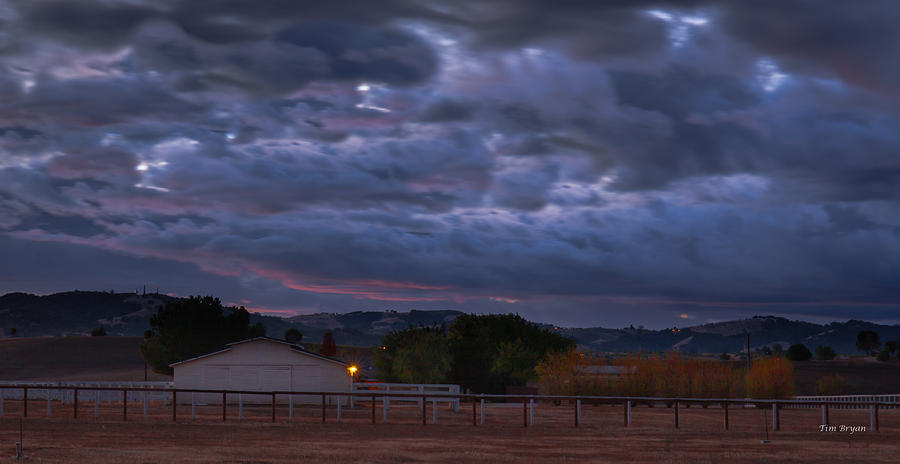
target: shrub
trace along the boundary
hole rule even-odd
[[[829,346],[824,346],[820,345],[815,348],[815,358],[818,360],[831,360],[835,358],[837,354],[833,348]]]
[[[731,360],[731,355],[727,353],[722,353],[719,355],[719,359],[724,361],[728,361]]]
[[[885,362],[889,360],[890,358],[890,351],[887,349],[884,349],[880,350],[876,357],[877,360],[881,362]]]
[[[837,374],[830,375],[820,378],[816,383],[816,390],[818,395],[837,395],[846,394],[848,390],[848,385],[845,378]]]
[[[789,398],[794,393],[794,379],[793,366],[788,360],[777,357],[759,359],[751,368],[746,377],[746,390],[749,397],[764,399],[778,399]]]
[[[787,352],[787,359],[794,361],[807,361],[812,357],[812,353],[810,351],[805,345],[801,344],[795,344],[790,346]]]
[[[286,330],[284,337],[285,341],[294,344],[298,343],[303,339],[303,334],[296,328],[290,328]]]
[[[91,336],[106,336],[107,332],[104,326],[103,325],[99,325],[91,330]]]

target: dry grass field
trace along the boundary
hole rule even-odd
[[[343,409],[342,423],[336,423],[336,409],[328,408],[326,424],[321,423],[321,408],[314,406],[296,407],[294,421],[288,424],[287,407],[279,407],[275,424],[271,422],[271,408],[245,406],[243,420],[237,420],[237,406],[228,405],[228,422],[221,422],[221,406],[197,407],[197,420],[191,420],[190,405],[179,406],[177,423],[171,422],[171,407],[153,403],[145,420],[139,403],[130,404],[128,421],[123,423],[121,404],[103,404],[99,419],[93,418],[93,404],[82,403],[77,420],[73,419],[71,405],[53,404],[52,417],[46,417],[46,400],[29,401],[29,418],[24,420],[24,443],[27,462],[46,463],[284,463],[307,462],[352,463],[448,463],[481,462],[516,463],[616,462],[753,463],[827,462],[832,463],[896,463],[900,454],[900,410],[882,410],[880,432],[818,432],[819,410],[782,410],[782,430],[770,433],[771,443],[760,443],[765,434],[762,409],[730,409],[731,430],[722,430],[722,409],[681,409],[681,428],[675,429],[672,408],[633,408],[633,427],[624,428],[622,406],[583,406],[583,423],[576,429],[570,405],[541,404],[535,410],[535,425],[524,429],[521,405],[488,404],[485,425],[472,426],[471,406],[465,403],[457,414],[439,406],[437,424],[432,424],[432,409],[427,410],[428,425],[422,426],[420,410],[414,406],[393,406],[386,424],[380,408],[376,410],[377,424],[371,425],[371,411],[365,403],[353,410]],[[18,441],[21,403],[7,400],[4,417],[0,421],[0,448],[12,455],[14,441]],[[869,426],[867,410],[831,410],[831,423]]]
[[[23,380],[46,381],[78,380],[111,381],[140,381],[144,379],[144,365],[139,347],[141,342],[141,337],[58,337],[12,338],[0,339],[0,380]],[[148,380],[171,380],[169,376],[164,376],[148,371]]]

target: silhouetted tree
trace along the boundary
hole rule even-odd
[[[421,326],[392,331],[382,339],[382,345],[374,349],[374,362],[378,377],[386,381],[410,383],[445,383],[450,367],[451,360],[446,333],[446,328],[442,326]]]
[[[526,380],[536,376],[535,367],[549,352],[570,350],[575,347],[574,341],[559,334],[536,325],[517,315],[478,315],[471,314],[458,316],[448,330],[449,349],[452,357],[449,381],[480,393],[505,393],[505,386],[524,385]]]
[[[887,349],[892,354],[896,352],[900,351],[900,340],[890,340],[892,341],[887,341],[885,344],[885,349]]]
[[[858,333],[856,345],[859,350],[864,351],[871,355],[875,353],[881,345],[880,338],[876,332],[869,330],[863,330]]]
[[[876,360],[883,362],[889,361],[890,357],[890,352],[886,349],[881,349],[878,353],[876,357]]]
[[[815,358],[818,360],[831,360],[835,358],[837,354],[833,348],[829,346],[824,346],[820,345],[815,348]]]
[[[248,311],[243,307],[224,308],[219,299],[211,296],[197,296],[173,301],[162,307],[150,319],[150,334],[140,346],[144,359],[156,372],[172,373],[169,364],[222,349],[226,344],[244,339],[265,335],[265,327],[260,323],[251,326]]]
[[[807,361],[812,357],[812,353],[810,351],[805,345],[801,344],[795,344],[791,345],[787,351],[787,359],[794,361]]]
[[[303,334],[299,330],[295,328],[289,328],[285,333],[284,338],[287,342],[295,344],[300,342],[303,338]]]
[[[325,332],[320,352],[324,356],[335,356],[337,352],[336,342],[334,341],[332,332],[329,330]]]
[[[100,325],[91,330],[91,336],[106,336],[107,332],[104,326]]]

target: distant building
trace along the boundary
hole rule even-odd
[[[333,358],[306,351],[298,346],[281,340],[265,337],[258,337],[229,344],[222,350],[169,365],[174,369],[174,387],[180,389],[234,390],[269,392],[274,391],[349,392],[352,380],[348,364]],[[221,394],[195,393],[194,402],[221,404]],[[271,395],[242,394],[240,399],[245,403],[271,403]],[[294,395],[294,402],[321,402],[321,396],[308,396]],[[178,394],[178,403],[190,403],[191,393]],[[228,403],[238,403],[238,395],[228,395]],[[287,395],[278,395],[278,403],[288,403]]]

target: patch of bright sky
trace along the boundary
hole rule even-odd
[[[387,113],[391,112],[391,110],[385,107],[376,105],[377,96],[383,95],[389,91],[386,85],[367,83],[364,82],[359,84],[355,89],[362,95],[362,101],[354,106],[358,107],[356,108],[367,109]]]
[[[138,183],[138,184],[133,185],[137,188],[145,189],[150,190],[161,192],[169,192],[169,189],[162,187],[155,186],[151,185],[147,185]]]
[[[770,58],[766,57],[757,61],[756,66],[757,73],[756,78],[764,90],[768,92],[773,92],[783,85],[789,76],[781,71],[776,62]]]
[[[684,46],[690,38],[691,34],[691,29],[695,27],[703,27],[709,23],[709,19],[705,17],[697,15],[678,15],[660,10],[651,10],[646,13],[652,17],[668,23],[669,38],[672,46],[678,48]]]

